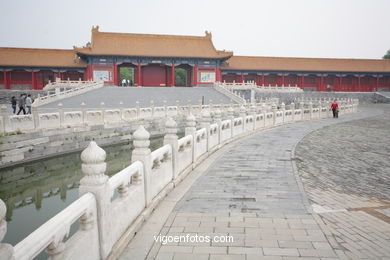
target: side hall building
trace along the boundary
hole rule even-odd
[[[390,60],[358,59],[296,58],[240,56],[233,56],[233,52],[215,50],[211,33],[206,31],[205,36],[183,36],[117,33],[100,32],[98,26],[92,28],[91,42],[83,47],[75,47],[69,50],[20,48],[12,48],[0,47],[0,89],[42,89],[47,83],[56,79],[76,81],[80,80],[101,80],[110,85],[120,85],[121,80],[120,71],[125,68],[131,73],[134,86],[153,86],[170,87],[175,86],[175,75],[179,72],[186,79],[180,82],[180,86],[192,87],[197,86],[210,86],[215,82],[241,82],[254,81],[259,85],[283,86],[296,85],[305,90],[320,91],[390,91]]]

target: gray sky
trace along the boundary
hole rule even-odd
[[[381,58],[390,47],[390,0],[196,0],[190,1],[184,0],[57,0],[0,0],[0,47],[64,48],[69,49],[74,45],[81,46],[90,40],[90,32],[92,25],[100,25],[100,31],[115,32],[190,35],[204,35],[205,30],[212,31],[214,44],[217,49],[233,50],[235,55],[262,56],[358,58]]]

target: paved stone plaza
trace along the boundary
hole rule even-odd
[[[175,87],[171,88],[157,87],[144,87],[140,88],[134,87],[105,87],[58,101],[62,103],[65,110],[76,110],[80,109],[80,104],[84,102],[87,108],[100,108],[101,102],[104,102],[106,108],[119,108],[119,103],[123,101],[124,107],[136,107],[136,102],[138,101],[141,107],[150,107],[150,101],[153,100],[155,106],[163,106],[165,100],[167,105],[177,105],[176,101],[178,100],[180,105],[188,105],[189,101],[194,105],[198,105],[200,100],[204,97],[204,103],[208,104],[211,99],[213,104],[220,103],[232,103],[230,99],[213,88],[197,88]],[[58,108],[57,106],[58,102],[53,102],[39,107],[39,111],[50,111]]]
[[[389,118],[390,106],[362,107],[361,112],[336,119],[328,119],[290,124],[266,130],[225,147],[210,157],[167,197],[124,251],[122,259],[133,257],[140,259],[286,259],[347,259],[351,258],[390,259],[390,224],[385,221],[389,214],[388,203],[383,200],[389,199],[389,176],[384,173],[389,170],[388,151],[389,122],[382,119]],[[164,245],[159,242],[154,242],[153,237],[160,235],[172,236],[207,236],[228,235],[233,236],[235,242],[217,243],[213,241],[200,243],[182,242],[174,242]],[[370,214],[368,209],[357,209],[357,207],[378,207],[377,214]],[[296,161],[303,180],[299,177],[294,161]],[[300,139],[296,154],[294,155],[295,148]],[[361,177],[355,176],[361,172],[365,173]],[[312,211],[312,203],[315,210],[318,214]]]
[[[390,162],[389,158],[390,150],[390,106],[386,105],[384,114],[377,116],[327,127],[315,131],[304,138],[299,144],[296,151],[296,155],[298,162],[299,172],[310,200],[326,224],[332,235],[342,248],[349,250],[349,255],[353,258],[382,259],[390,259]]]

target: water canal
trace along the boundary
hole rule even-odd
[[[7,204],[7,232],[3,242],[15,245],[48,220],[65,208],[79,197],[78,192],[79,181],[82,177],[81,166],[80,151],[73,153],[59,156],[28,163],[22,164],[8,168],[0,169],[0,198]],[[131,164],[132,143],[103,147],[107,154],[107,175],[111,176]],[[151,148],[152,151],[162,146],[163,142],[163,137],[151,139]]]

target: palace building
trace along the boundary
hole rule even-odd
[[[58,78],[64,80],[102,80],[109,85],[120,85],[120,71],[126,69],[131,75],[133,86],[153,86],[170,87],[175,86],[175,75],[180,69],[180,74],[185,76],[185,80],[181,82],[180,86],[192,87],[197,86],[211,86],[215,82],[240,82],[255,81],[257,85],[276,86],[298,86],[305,90],[320,91],[390,91],[390,60],[358,59],[296,58],[240,56],[234,56],[232,52],[215,50],[212,40],[212,35],[206,31],[205,36],[182,36],[118,33],[100,32],[98,26],[92,28],[91,42],[83,47],[75,47],[71,50],[15,48],[0,48],[0,89],[42,89],[49,81],[53,82]]]

